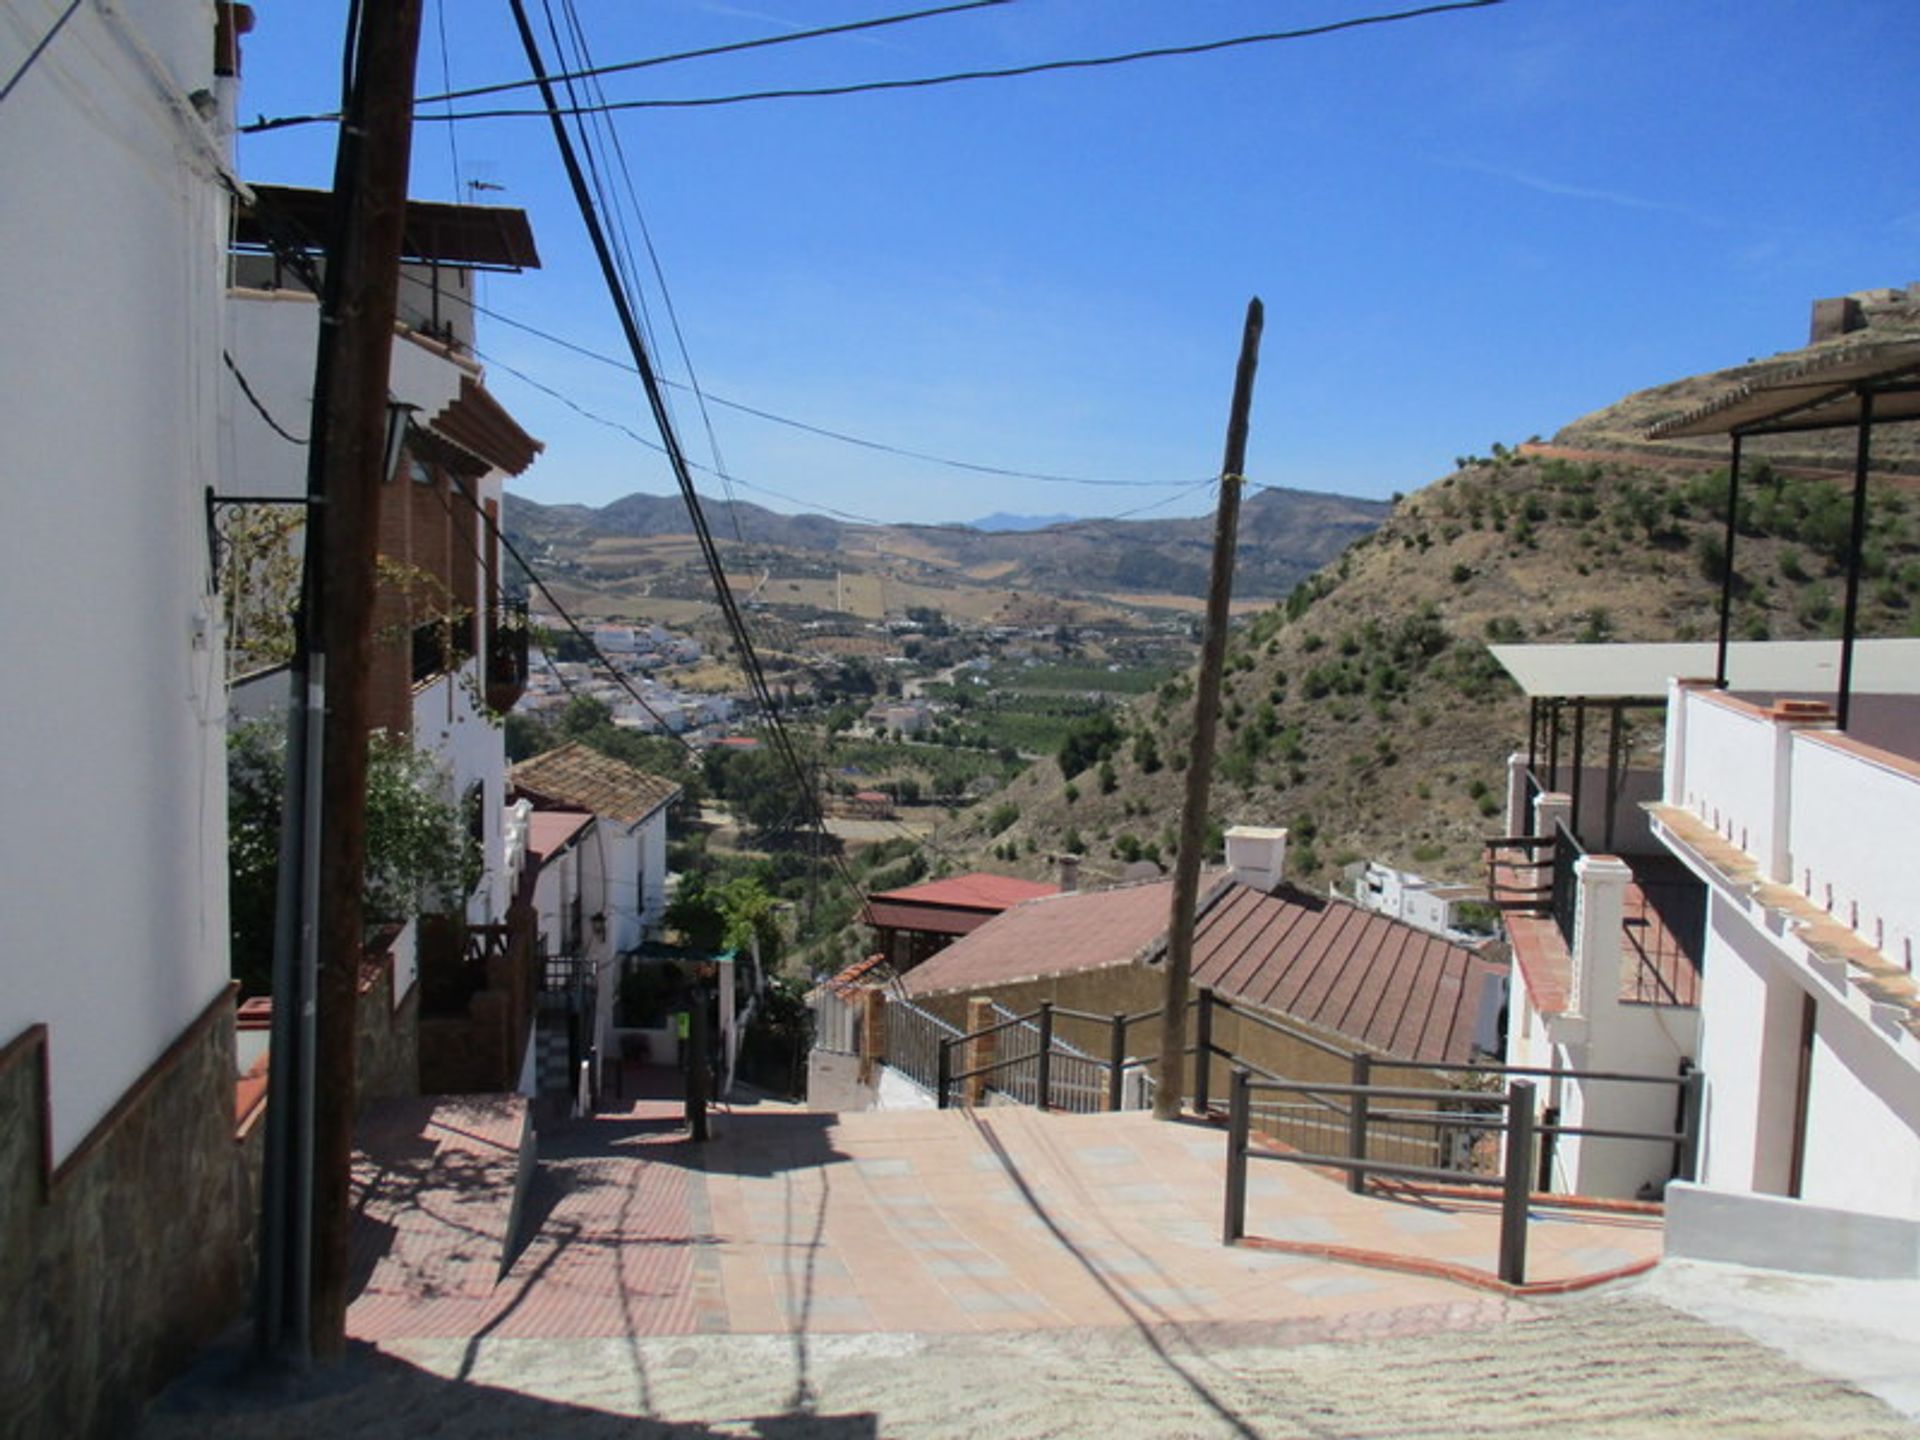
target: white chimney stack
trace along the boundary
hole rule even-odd
[[[1225,832],[1226,861],[1236,882],[1270,894],[1282,881],[1289,830],[1284,827],[1233,826]]]

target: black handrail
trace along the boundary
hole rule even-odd
[[[1534,1153],[1533,1084],[1527,1080],[1514,1081],[1502,1100],[1508,1112],[1505,1164],[1499,1180],[1502,1196],[1498,1273],[1503,1282],[1514,1285],[1525,1284],[1527,1210]],[[1226,1182],[1222,1233],[1223,1243],[1230,1245],[1245,1237],[1246,1167],[1250,1156],[1251,1098],[1252,1090],[1299,1091],[1316,1082],[1256,1081],[1244,1067],[1236,1067],[1231,1078]],[[1456,1172],[1390,1161],[1374,1161],[1357,1152],[1342,1156],[1301,1152],[1260,1151],[1259,1158],[1298,1164],[1319,1164],[1347,1170],[1353,1188],[1361,1188],[1368,1174],[1446,1183],[1458,1178]],[[1411,1087],[1321,1086],[1335,1092],[1352,1092],[1356,1111],[1369,1096],[1408,1093]]]

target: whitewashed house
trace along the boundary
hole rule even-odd
[[[614,996],[623,961],[658,933],[667,903],[667,819],[681,787],[574,741],[514,765],[510,776],[515,804],[509,820],[511,832],[525,837],[526,863],[533,871],[532,891],[540,953],[571,964],[591,998],[589,1023],[575,1039],[574,1065],[589,1044],[608,1056],[614,1019]]]
[[[1402,920],[1435,934],[1461,938],[1460,906],[1486,900],[1485,888],[1431,880],[1414,872],[1398,870],[1378,861],[1357,862],[1347,873],[1352,899],[1361,907]]]
[[[1856,687],[1848,732],[1837,732],[1832,709],[1806,692],[1721,691],[1704,682],[1675,681],[1668,705],[1665,793],[1651,813],[1659,839],[1709,887],[1701,1061],[1707,1073],[1701,1182],[1709,1191],[1790,1197],[1823,1211],[1920,1221],[1920,1006],[1914,972],[1920,925],[1915,843],[1920,834],[1920,641],[1866,641],[1858,648],[1899,652],[1879,670],[1893,685]],[[1802,1236],[1825,1218],[1801,1211]]]
[[[205,492],[217,482],[225,241],[235,177],[229,164],[238,38],[229,5],[126,4],[15,8],[0,32],[0,73],[11,78],[0,127],[0,477],[7,521],[0,529],[0,789],[12,818],[0,831],[0,908],[9,930],[0,972],[0,1433],[85,1436],[128,1433],[145,1397],[186,1353],[227,1326],[245,1301],[244,1217],[235,1132],[234,1012],[228,956],[224,641],[207,540]],[[129,1255],[138,1255],[138,1286],[125,1284]]]
[[[450,798],[466,806],[482,848],[484,874],[464,906],[472,925],[503,924],[512,899],[502,832],[506,763],[500,715],[518,702],[528,678],[526,610],[508,603],[497,528],[507,479],[528,469],[541,448],[490,394],[472,348],[471,271],[517,270],[539,264],[526,218],[516,209],[410,202],[390,380],[395,466],[382,490],[370,708],[372,726],[406,736],[437,764]],[[224,381],[221,494],[296,498],[305,492],[307,451],[300,443],[311,401],[318,304],[287,252],[321,233],[328,199],[324,192],[263,185],[237,227],[225,344],[234,362]],[[285,705],[285,674],[272,668],[236,675],[236,706],[253,711]],[[223,567],[229,587],[255,581],[242,554]]]

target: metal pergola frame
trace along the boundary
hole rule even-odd
[[[1856,438],[1847,582],[1835,709],[1839,731],[1848,730],[1873,427],[1878,423],[1920,418],[1920,339],[1848,346],[1746,383],[1682,415],[1655,424],[1645,432],[1650,440],[1726,434],[1731,444],[1715,683],[1724,690],[1728,686],[1727,663],[1733,594],[1742,444],[1747,437],[1855,428]]]

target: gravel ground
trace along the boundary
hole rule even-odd
[[[874,1437],[1229,1436],[1256,1437],[1695,1437],[1920,1437],[1920,1428],[1865,1392],[1808,1370],[1768,1345],[1639,1295],[1611,1293],[1559,1300],[1526,1318],[1361,1342],[1299,1343],[1281,1330],[1258,1326],[954,1335],[720,1336],[663,1339],[408,1341],[357,1350],[347,1362],[301,1379],[272,1381],[234,1374],[231,1352],[217,1353],[151,1407],[139,1440],[296,1440],[300,1437],[412,1440],[435,1436],[646,1440],[658,1436]]]

